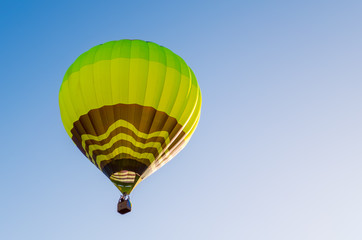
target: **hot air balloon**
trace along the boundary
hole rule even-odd
[[[155,43],[139,40],[120,40],[105,43],[94,47],[79,56],[66,72],[59,93],[59,102],[61,118],[66,131],[77,147],[98,169],[102,171],[121,192],[121,197],[118,203],[118,212],[124,214],[131,210],[129,195],[139,183],[172,159],[179,152],[185,147],[196,128],[200,117],[201,103],[201,92],[195,76],[193,72],[183,59],[168,49]]]

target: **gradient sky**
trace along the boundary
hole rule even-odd
[[[1,85],[0,92],[1,113],[0,224],[0,239],[60,239],[155,239],[160,240],[209,239],[286,240],[362,240],[362,93],[362,1],[307,0],[303,1],[113,1],[18,1],[2,0],[0,4],[1,55],[0,60]],[[68,137],[61,122],[58,104],[58,92],[65,72],[76,57],[97,44],[125,38],[153,41],[170,49],[183,58],[196,74],[203,96],[203,103],[200,123],[188,146],[168,164],[140,184],[132,193],[133,211],[123,217],[115,211],[119,193],[112,183],[83,156]]]

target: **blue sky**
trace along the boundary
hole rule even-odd
[[[2,114],[0,120],[1,137],[0,200],[0,238],[5,239],[131,239],[215,239],[282,240],[361,239],[362,209],[362,113],[361,109],[362,95],[362,1],[158,1],[0,1],[1,54],[0,63],[1,82],[0,95]],[[182,57],[195,72],[203,94],[203,103],[200,123],[188,146],[168,164],[140,184],[132,193],[133,211],[123,217],[115,211],[119,193],[112,183],[82,155],[68,137],[61,123],[58,104],[58,93],[64,73],[77,56],[97,44],[125,38],[152,41],[167,47]]]

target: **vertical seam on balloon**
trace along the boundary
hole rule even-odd
[[[131,86],[130,82],[131,80],[131,68],[132,52],[132,45],[133,41],[131,39],[130,42],[130,46],[129,59],[128,76],[128,96],[126,97],[128,97],[127,101],[128,99],[128,104],[130,104]],[[127,122],[127,127],[129,130],[130,126],[129,128],[130,123]],[[127,150],[126,154],[130,154],[130,152],[131,151]],[[127,114],[129,114],[128,112]]]
[[[90,157],[86,150],[85,148],[84,150],[86,154],[86,155],[97,168],[100,168],[96,165],[96,161],[91,155]],[[88,118],[91,124],[90,123],[90,127],[95,131],[93,132],[97,133],[96,128],[95,130],[94,124],[90,116],[88,116]],[[93,65],[94,63],[89,64],[92,65],[92,74],[93,72]],[[83,124],[81,122],[80,120],[80,123],[80,125],[84,128]],[[79,70],[79,74],[80,76],[81,69]],[[83,96],[83,100],[85,100],[86,100],[83,95],[81,96]],[[93,82],[94,80],[94,74],[93,76]],[[83,88],[80,88],[80,92],[81,90]],[[85,110],[87,110],[86,107]],[[80,137],[82,137],[81,134]],[[93,58],[94,60],[94,55]],[[83,101],[85,102],[87,101]],[[79,117],[79,121],[80,119]],[[98,48],[97,49],[98,51]]]
[[[168,148],[173,144],[183,131],[185,128],[188,122],[191,118],[192,112],[187,122],[184,124],[182,126],[175,135],[166,146],[164,146],[163,150],[159,155],[159,156],[155,162],[154,165],[157,165],[160,161],[163,162],[164,160],[164,158],[169,158],[169,154],[170,156],[172,154],[172,150],[178,145],[176,145],[171,149]],[[173,130],[170,134],[171,135],[173,134]],[[156,166],[155,170],[159,169]],[[180,139],[180,144],[182,140],[183,139]],[[187,105],[186,103],[185,107]],[[175,130],[175,129],[176,128],[172,129]],[[187,103],[188,99],[186,102]],[[169,160],[171,160],[170,158]],[[167,155],[164,155],[165,154]]]
[[[78,82],[80,87],[79,86],[79,90],[82,101],[81,101],[84,108],[86,111],[85,101],[84,101],[85,99],[82,91],[81,80],[82,79],[81,76],[81,70],[79,70]],[[87,153],[86,149],[83,149],[87,158],[93,163],[96,161],[93,161],[92,157]],[[79,121],[79,125],[83,128],[83,132],[86,132],[84,127],[81,121]],[[81,137],[83,137],[80,134],[78,135]],[[93,124],[91,127],[93,128]],[[85,59],[84,57],[83,60]]]
[[[185,137],[185,139],[189,139],[193,133],[196,129],[197,125],[201,115],[201,110],[202,100],[201,91],[199,87],[198,92],[198,96],[197,100],[195,104],[195,110],[192,112],[197,114],[195,119],[191,124],[190,130],[186,132]],[[192,113],[190,117],[193,117],[193,115]]]
[[[201,110],[201,93],[200,95],[201,91],[200,88],[197,86],[196,86],[198,91],[197,94],[197,96],[193,109],[190,114],[185,124],[185,128],[187,123],[188,125],[188,123],[191,119],[194,113],[197,108],[197,107],[200,100],[200,112]],[[192,125],[195,123],[191,123]],[[197,114],[199,114],[198,112]]]
[[[68,112],[66,105],[67,107],[66,101],[65,103],[65,98],[60,96],[63,96],[65,91],[63,90],[59,92],[59,98],[58,96],[59,102],[59,104],[61,116],[62,122],[63,120],[62,108],[66,116],[67,121],[67,125],[66,129],[67,133],[71,138],[72,136],[71,130],[72,128],[72,123],[73,123],[70,116],[69,111]],[[63,121],[63,125],[65,125],[64,123]],[[63,86],[63,83],[62,84]]]
[[[147,68],[146,81],[144,95],[143,99],[142,106],[145,106],[145,102],[147,91],[148,83],[149,73],[150,63],[149,65],[150,57],[150,52],[149,45],[146,41],[147,51],[148,51],[147,64]],[[144,109],[143,107],[142,111],[138,127],[138,131],[140,128],[140,126],[142,122],[144,114]]]
[[[111,60],[114,44],[113,40],[111,43],[110,41],[109,45],[111,45],[110,54],[110,61],[108,61],[109,69],[110,78],[108,79],[110,82],[110,98],[112,103],[113,103],[112,90],[112,59]],[[108,115],[106,113],[104,116],[104,121],[111,124],[111,120],[113,119],[109,119]],[[106,101],[103,100],[103,104],[101,105],[105,105]],[[101,84],[105,87],[106,87],[106,84]],[[106,66],[106,71],[108,70]],[[112,109],[113,110],[112,112],[114,113],[114,110]],[[110,44],[112,43],[112,45]],[[113,118],[114,120],[114,117]]]
[[[194,122],[191,127],[187,134],[186,133],[185,138],[191,139],[190,138],[196,129],[197,126],[201,116],[201,104],[202,106],[201,93],[200,95],[199,100],[197,105],[197,107],[199,103],[200,104],[198,109],[200,110],[197,113],[197,115]]]
[[[192,86],[192,81],[191,83],[192,76],[191,78],[190,68],[186,65],[188,64],[184,63],[189,73],[188,80],[188,86],[187,95],[186,93],[184,104],[179,112],[176,114],[175,115],[180,121],[181,117],[181,116],[185,109],[187,105],[188,99],[189,98]],[[181,74],[181,79],[182,77],[183,76],[185,76]],[[180,65],[182,65],[181,63]]]
[[[72,138],[72,134],[71,131],[73,124],[73,123],[70,116],[69,112],[66,107],[67,105],[65,101],[64,102],[64,97],[61,97],[61,100],[59,100],[59,104],[61,102],[63,103],[59,105],[61,106],[62,105],[64,106],[62,107],[67,119],[68,125],[67,123],[68,130],[66,129],[67,132],[70,137]],[[63,96],[64,94],[64,90],[62,94]],[[61,113],[61,117],[62,119],[62,115]]]
[[[108,123],[109,121],[107,114],[104,115],[104,120],[101,113],[101,109],[98,109],[100,118],[101,121],[104,122]],[[105,101],[104,97],[101,97],[101,102],[102,102],[101,106],[104,106],[106,101]],[[111,59],[107,62],[104,63],[108,65],[109,65],[111,69],[112,62]],[[112,53],[112,49],[114,45],[114,42],[112,41],[108,43],[105,44],[110,45],[113,43],[110,53]],[[100,88],[106,88],[106,84],[101,84]],[[97,162],[95,158],[96,165],[100,167]],[[101,89],[101,94],[103,91],[105,89]],[[112,75],[110,73],[110,78],[111,78]],[[111,79],[107,79],[110,81],[113,79]],[[102,126],[102,127],[104,131],[103,124]],[[93,72],[94,74],[94,70],[93,68]],[[101,47],[102,46],[98,47],[101,48]],[[102,93],[101,95],[103,95]],[[96,57],[96,54],[95,55]],[[112,92],[112,89],[111,90]],[[112,99],[112,96],[111,97]],[[97,134],[98,136],[98,133]]]
[[[166,79],[168,66],[167,61],[167,55],[165,49],[161,46],[158,47],[163,50],[161,51],[164,53],[166,61],[165,67],[166,71],[165,70],[164,80],[163,82],[161,94],[159,98],[157,106],[155,109],[158,109],[159,107],[160,101],[161,103],[162,96],[164,92],[164,88]],[[159,157],[160,156],[168,149],[164,148],[163,148],[161,152],[158,156],[150,165],[142,175],[141,178],[145,178],[145,173],[150,172],[154,172],[154,167],[156,162]],[[151,129],[154,122],[156,114],[155,114],[153,119],[152,122]],[[168,118],[165,123],[166,123],[169,118]],[[167,145],[165,140],[166,147],[168,144]]]
[[[187,123],[186,121],[185,125],[184,123],[181,128],[177,130],[179,132],[176,132],[174,136],[170,141],[165,147],[166,151],[163,151],[166,153],[168,151],[172,151],[173,148],[171,149],[168,148],[173,144],[183,131]],[[182,107],[182,111],[183,113],[187,105],[187,103],[189,99],[189,94],[184,101],[183,108]],[[172,135],[174,130],[176,129],[174,128],[170,134],[171,135]],[[182,140],[181,138],[180,141]],[[161,153],[160,156],[162,155]]]
[[[138,98],[137,93],[139,93],[138,89],[136,88],[135,94],[133,94],[136,100]],[[134,120],[134,124],[136,120],[135,114],[136,114],[134,110],[132,118]],[[135,151],[134,147],[132,146],[131,145],[131,150],[134,151]],[[131,102],[131,104],[135,104],[137,101],[138,100]],[[137,127],[135,128],[139,130],[139,126],[135,126],[135,125],[133,126]],[[137,46],[139,49],[139,47],[137,44],[135,47],[137,50]],[[134,79],[137,81],[138,79],[139,78]],[[137,86],[138,88],[138,84],[137,82]],[[132,58],[133,60],[133,57]]]
[[[160,161],[155,162],[155,171],[162,167],[164,165],[168,162],[176,155],[178,147],[182,144],[182,141],[181,141],[175,145],[172,149],[169,149],[169,152],[164,155],[166,156],[162,156],[160,159]],[[195,124],[197,124],[200,114],[201,113],[197,113],[197,116],[194,122],[190,123],[192,124],[192,126],[188,132],[186,132],[183,139],[195,130],[194,128]],[[190,120],[193,113],[194,113],[198,102],[198,100],[197,99],[195,106],[194,110],[191,115],[190,113],[190,118],[189,118]],[[146,176],[145,177],[145,178],[152,174],[152,172]],[[185,145],[186,147],[186,142]],[[200,98],[196,98],[198,99]]]
[[[177,60],[179,64],[179,68],[180,68],[177,72],[179,72],[179,80],[177,88],[178,88],[174,98],[173,104],[174,103],[171,107],[171,109],[169,111],[170,114],[168,115],[170,116],[174,109],[176,101],[180,91],[180,89],[182,78],[181,70],[181,65],[178,58],[174,55],[176,60]]]
[[[179,132],[179,134],[176,134],[168,144],[164,147],[162,152],[160,153],[158,158],[153,162],[155,162],[154,165],[156,165],[156,163],[165,152],[167,152],[167,148],[174,142],[181,133],[185,127],[187,123],[186,121],[185,124],[183,124]],[[184,112],[190,97],[191,90],[189,90],[188,95],[188,96],[185,101],[185,106],[184,104],[183,112]],[[191,82],[192,77],[190,73],[190,69],[187,65],[189,71],[190,77],[189,76],[190,81],[189,82],[191,87],[189,89],[193,88],[192,87],[192,80]],[[146,175],[145,177],[149,176],[153,171],[151,173]],[[172,133],[171,131],[170,136]],[[182,116],[184,114],[180,115]],[[181,120],[181,116],[180,118]],[[191,114],[190,115],[191,117]]]
[[[166,62],[165,67],[165,72],[164,74],[162,87],[159,98],[158,99],[157,107],[155,109],[157,110],[159,106],[160,102],[161,101],[164,90],[164,89],[166,78],[168,68],[167,65],[167,55],[162,46],[158,46],[159,48],[164,54]],[[156,112],[155,115],[153,117],[150,129],[151,129],[155,122],[155,118],[157,114]],[[153,164],[153,162],[157,159],[155,159],[146,170],[145,173],[150,168],[152,168]],[[144,174],[142,174],[141,179],[143,175]],[[166,143],[166,140],[165,141]]]
[[[196,108],[198,100],[199,95],[197,92],[197,96],[196,101],[194,105],[193,109],[190,114],[187,120],[181,129],[184,129],[190,120],[192,115],[194,112]],[[149,176],[155,171],[159,168],[155,168],[156,162],[159,162],[155,160],[155,161],[149,166],[155,169],[151,169],[149,173],[149,171],[145,172],[147,174],[143,175],[142,174],[142,178],[145,178]],[[167,149],[172,143],[176,138],[173,138],[173,141],[170,141],[170,142],[163,150],[160,154],[159,156],[162,156],[162,154],[166,153]],[[165,158],[169,158],[167,157],[165,156]],[[165,160],[160,160],[163,161]],[[185,135],[187,135],[186,133]],[[158,158],[157,160],[159,160]]]
[[[176,104],[176,101],[180,92],[180,88],[182,79],[181,68],[181,64],[178,58],[176,56],[176,60],[178,61],[180,69],[179,71],[180,73],[179,78],[179,82],[176,97],[174,98],[173,105],[172,105],[170,110],[170,114],[168,118],[165,123],[170,119],[170,116]],[[165,149],[164,152],[167,152],[168,150],[168,146],[170,146],[176,139],[181,132],[183,128],[182,126],[180,130],[179,129],[179,134],[177,134],[168,142],[164,148]],[[177,123],[174,127],[169,134],[169,136],[171,136],[173,132],[176,128],[177,125],[179,124],[178,119],[176,119]],[[159,156],[163,155],[162,154],[161,152]],[[157,160],[156,158],[155,163]]]
[[[201,92],[199,87],[197,83],[195,87],[193,84],[193,78],[194,78],[192,74],[191,73],[192,69],[188,67],[189,75],[190,73],[190,79],[189,77],[191,86],[190,89],[190,93],[191,95],[192,88],[196,88],[198,92],[196,94],[196,101],[192,110],[189,116],[185,122],[184,126],[186,127],[186,126],[192,115],[192,114],[194,111],[196,107],[198,102],[199,96],[200,95],[199,92]],[[180,117],[180,119],[182,119],[184,115],[184,112]],[[196,81],[196,76],[195,79]],[[190,98],[190,95],[189,96]],[[186,106],[185,107],[186,109]],[[185,112],[185,109],[184,110]]]
[[[97,93],[95,85],[95,79],[94,68],[95,60],[97,53],[101,47],[98,47],[95,52],[93,56],[92,67],[92,71],[91,71],[93,76],[92,80],[92,84],[94,92],[94,95],[97,103],[99,103],[99,100],[97,96]],[[96,134],[98,135],[98,132],[97,132],[93,122],[90,116],[89,117],[90,121],[94,129]],[[96,166],[96,167],[100,169],[100,167],[97,163],[96,159],[94,159],[94,163]],[[103,129],[102,130],[104,130],[102,125],[99,127]],[[105,131],[101,131],[103,132]]]
[[[67,82],[68,88],[68,92],[69,100],[68,98],[71,107],[73,111],[75,117],[74,118],[75,120],[77,116],[74,106],[72,99],[71,93],[71,89],[69,83],[70,81]],[[72,127],[79,136],[81,136],[81,135],[76,127],[75,126],[73,121],[72,126]],[[82,128],[84,129],[83,125]]]

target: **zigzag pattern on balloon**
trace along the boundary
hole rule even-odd
[[[144,172],[151,166],[150,173],[159,168],[161,163],[167,162],[170,157],[169,152],[174,150],[179,147],[186,135],[181,125],[177,123],[177,120],[151,107],[147,107],[135,104],[117,104],[112,106],[105,106],[101,108],[91,110],[88,114],[81,116],[72,129],[73,136],[73,140],[79,148],[99,169],[103,171],[104,167],[108,166],[106,175],[109,175],[111,180],[116,183],[119,179],[113,174],[119,174],[119,171],[135,171],[143,179],[150,174],[144,175]],[[121,163],[125,158],[127,161],[134,160],[130,167]],[[100,120],[103,124],[100,126],[95,123]],[[157,160],[158,164],[151,164]],[[124,165],[120,168],[117,164]]]

